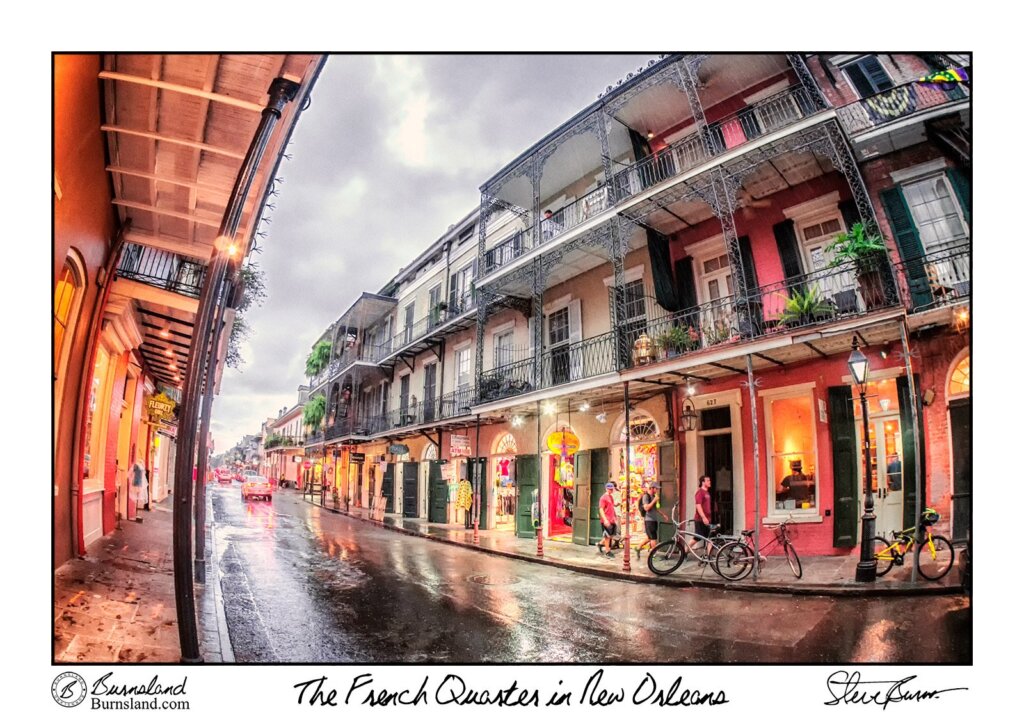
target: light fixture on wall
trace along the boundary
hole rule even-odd
[[[687,378],[686,387],[686,392],[687,396],[694,396],[696,393],[696,388],[689,378]]]
[[[967,306],[954,311],[954,327],[957,332],[962,333],[970,327],[970,312]]]
[[[699,416],[691,399],[688,397],[684,399],[681,413],[679,417],[679,422],[680,430],[684,432],[691,432],[697,430],[698,420]]]
[[[655,133],[651,130],[647,130],[646,136],[648,140],[653,139],[655,135]]]
[[[879,352],[879,354],[882,359],[887,359],[889,354],[891,351],[891,345],[887,343]]]

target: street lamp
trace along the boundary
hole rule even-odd
[[[875,530],[874,493],[871,488],[871,469],[868,412],[866,393],[866,388],[869,365],[866,357],[860,350],[855,336],[851,354],[848,363],[853,378],[859,388],[863,426],[863,445],[865,482],[864,491],[865,495],[864,512],[862,516],[860,560],[856,569],[856,582],[873,582],[876,578],[877,561],[873,554],[873,539]]]

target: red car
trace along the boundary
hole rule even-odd
[[[271,502],[272,498],[272,486],[270,480],[265,476],[257,474],[249,474],[244,476],[241,492],[243,501],[249,500],[251,498],[261,498]]]

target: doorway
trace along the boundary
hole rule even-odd
[[[551,453],[548,457],[548,473],[549,477],[548,494],[549,509],[548,513],[549,525],[548,537],[552,538],[571,539],[573,519],[574,493],[573,489],[564,484],[568,480],[571,487],[574,473],[574,457],[566,457],[564,466],[562,456]]]
[[[904,494],[905,489],[902,433],[899,413],[869,417],[869,444],[871,471],[871,488],[874,493],[877,535],[889,535],[892,530],[899,531],[903,529]],[[859,485],[864,485],[863,427],[857,424],[857,443],[861,447],[859,465]]]
[[[704,473],[711,477],[711,493],[713,497],[712,520],[720,525],[720,532],[727,535],[733,534],[734,522],[733,517],[734,503],[732,437],[731,433],[704,436]]]
[[[971,503],[972,483],[971,460],[971,407],[969,398],[949,402],[949,421],[952,449],[953,488],[952,499],[952,533],[954,542],[967,540],[971,519]]]

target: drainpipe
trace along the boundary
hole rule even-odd
[[[915,510],[914,514],[915,530],[915,538],[920,543],[920,536],[916,529],[922,510],[922,495],[925,487],[921,462],[919,419],[917,408],[917,391],[910,356],[909,340],[905,314],[900,323],[900,329],[904,360],[908,381],[908,390],[910,397],[913,437],[915,449],[914,453],[915,483]],[[913,554],[914,568],[911,574],[911,583],[916,584],[919,564],[919,552],[915,550]]]
[[[76,413],[80,419],[74,429],[72,457],[75,462],[75,469],[69,480],[72,504],[71,517],[71,531],[74,542],[73,551],[77,557],[85,555],[82,483],[84,479],[84,458],[86,437],[83,431],[87,421],[89,387],[92,383],[97,345],[102,324],[102,315],[107,303],[115,274],[116,267],[119,262],[123,247],[125,234],[131,228],[131,219],[128,218],[115,236],[110,253],[103,267],[102,291],[95,304],[90,318],[87,344],[90,348],[87,357],[87,362],[83,367],[83,380],[79,387],[76,404]]]
[[[181,411],[179,419],[179,458],[176,462],[173,513],[173,545],[175,596],[180,644],[183,663],[202,663],[199,650],[192,575],[190,562],[191,536],[192,470],[197,448],[197,430],[201,408],[199,404],[200,392],[204,387],[209,394],[210,367],[207,361],[207,346],[213,327],[214,315],[223,299],[222,286],[229,265],[228,246],[216,246],[202,290],[189,352],[189,360],[182,392]],[[232,241],[237,230],[245,202],[273,130],[286,104],[296,97],[300,86],[295,82],[278,76],[268,90],[269,100],[236,178],[218,233],[218,244],[226,244]],[[198,436],[199,452],[206,450],[206,436]]]

